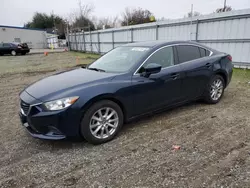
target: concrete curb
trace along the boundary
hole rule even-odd
[[[233,62],[234,68],[246,69],[250,69],[250,62],[249,64],[247,63],[242,63],[236,62],[238,63]]]
[[[66,52],[65,49],[53,49],[55,50],[47,49],[31,49],[29,53],[27,53],[31,55],[36,54],[44,54],[44,52],[48,52],[48,54],[53,53],[57,53]]]

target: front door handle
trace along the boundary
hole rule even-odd
[[[206,66],[208,68],[212,67],[211,66],[211,63],[207,63]]]

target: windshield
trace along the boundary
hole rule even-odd
[[[138,47],[118,47],[103,56],[91,64],[88,68],[91,69],[98,69],[107,72],[114,72],[121,73],[126,72],[136,64],[140,58],[141,58],[146,54],[149,49],[150,48]]]

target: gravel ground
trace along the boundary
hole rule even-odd
[[[117,138],[110,142],[99,146],[94,146],[82,141],[45,141],[32,138],[20,124],[18,114],[19,107],[18,94],[25,86],[39,79],[76,65],[76,54],[68,53],[51,54],[47,57],[36,55],[13,57],[8,56],[0,58],[0,102],[1,106],[0,111],[0,187],[8,187],[13,188],[18,187],[91,187],[95,188],[140,187],[156,188],[165,187],[250,187],[250,83],[250,73],[238,71],[230,85],[226,90],[224,97],[218,105],[207,105],[200,102],[194,103],[177,108],[146,118],[132,122],[124,126]],[[90,62],[88,54],[80,57],[81,62]],[[181,150],[173,150],[172,145],[179,145]]]

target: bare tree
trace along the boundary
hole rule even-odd
[[[224,6],[226,7],[216,9],[216,13],[225,12],[232,11],[232,7],[230,6]]]
[[[74,30],[74,31],[91,30],[95,30],[94,23],[91,21],[90,16],[91,18],[91,13],[93,12],[95,7],[94,6],[93,4],[85,4],[81,1],[83,0],[78,0],[78,9],[77,9],[69,14],[68,19],[67,19],[70,24],[71,31]]]
[[[195,11],[196,12],[191,13],[193,12],[188,12],[187,17],[191,18],[189,17],[195,17],[203,15],[199,12]],[[184,17],[186,17],[185,15]]]
[[[95,7],[93,4],[85,4],[81,1],[83,0],[78,0],[79,14],[79,16],[87,18],[89,18],[90,14],[94,11]]]
[[[157,21],[161,21],[170,20],[164,17],[160,17],[162,18],[157,18]]]
[[[96,29],[103,29],[114,28],[118,26],[118,16],[114,16],[116,17],[105,17],[98,19],[96,25]]]
[[[123,13],[122,14],[122,20],[121,24],[122,26],[131,25],[141,24],[144,23],[155,22],[155,19],[152,13],[148,10],[144,10],[141,8],[134,8],[132,9],[127,7]]]

